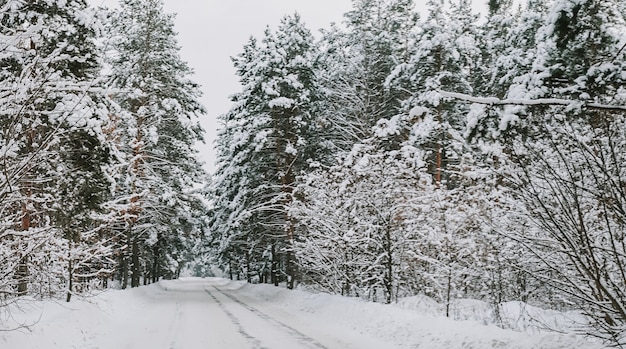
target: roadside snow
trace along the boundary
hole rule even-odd
[[[485,325],[478,321],[461,321],[450,319],[440,315],[440,305],[427,298],[419,297],[412,297],[391,305],[377,304],[357,299],[324,294],[314,294],[298,291],[292,291],[267,285],[254,285],[244,284],[238,292],[252,299],[262,297],[264,306],[281,308],[286,311],[292,309],[291,313],[308,314],[308,319],[315,318],[314,323],[328,331],[340,331],[350,329],[366,337],[371,336],[400,348],[457,349],[484,349],[488,348],[527,349],[598,349],[606,347],[572,334],[567,335],[551,332],[540,331],[538,327],[526,326],[531,332],[521,332],[502,329],[494,325]],[[545,320],[559,322],[562,329],[564,320],[567,316],[557,312],[546,311],[542,315]],[[483,304],[480,308],[484,310],[484,303],[475,301],[461,301],[457,307],[473,302]],[[475,317],[480,313],[466,308],[467,313]],[[506,304],[505,308],[513,314],[513,304]],[[535,316],[539,316],[539,309],[533,308]]]
[[[289,325],[329,348],[382,348],[475,349],[496,348],[553,349],[579,348],[600,349],[605,347],[580,337],[541,331],[526,319],[516,325],[532,332],[518,332],[482,324],[480,318],[484,308],[477,302],[471,308],[472,301],[463,301],[457,305],[457,317],[473,320],[457,321],[440,316],[439,305],[426,298],[412,297],[393,305],[375,304],[352,298],[288,290],[267,285],[253,285],[216,278],[201,279],[186,278],[175,281],[162,281],[157,284],[124,291],[111,290],[92,297],[65,303],[30,301],[0,309],[0,329],[12,328],[19,324],[30,324],[29,328],[0,333],[0,348],[13,349],[58,349],[177,348],[248,348],[249,344],[243,339],[231,338],[225,334],[229,327],[242,326],[224,314],[224,305],[216,304],[205,290],[214,290],[223,300],[231,296],[272,318]],[[543,312],[533,307],[530,318],[542,316],[563,328],[568,316],[554,312]],[[502,308],[520,319],[524,316],[515,313],[520,307],[514,304],[507,304]],[[229,308],[232,313],[241,317],[245,312],[241,309]]]

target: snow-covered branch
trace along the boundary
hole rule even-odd
[[[626,111],[626,106],[622,105],[613,105],[597,103],[591,103],[578,100],[572,100],[556,98],[523,99],[517,98],[501,99],[494,97],[478,97],[467,94],[444,91],[439,91],[440,95],[445,98],[452,98],[474,103],[488,105],[526,105],[530,106],[535,105],[551,105],[574,106],[581,106],[586,108],[607,110],[620,111]]]

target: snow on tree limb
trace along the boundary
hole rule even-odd
[[[501,99],[494,97],[478,97],[466,94],[446,91],[439,91],[440,95],[445,98],[450,98],[457,99],[479,104],[490,105],[525,105],[529,106],[534,105],[551,105],[574,106],[581,106],[586,108],[619,111],[626,111],[626,106],[622,105],[613,105],[597,103],[588,103],[580,101],[556,98],[523,99],[515,98],[505,99]]]

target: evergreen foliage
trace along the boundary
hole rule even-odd
[[[193,72],[180,58],[174,32],[173,16],[164,14],[162,0],[123,0],[119,11],[112,12],[109,30],[112,54],[110,79],[112,87],[118,91],[113,99],[119,106],[119,118],[115,132],[121,163],[114,175],[117,180],[114,192],[115,199],[110,206],[119,223],[117,224],[120,254],[118,276],[123,288],[127,285],[129,274],[132,287],[139,286],[141,279],[155,281],[162,277],[175,277],[180,273],[184,260],[184,251],[202,231],[202,216],[206,213],[199,196],[193,193],[193,187],[204,182],[204,174],[193,147],[194,143],[202,140],[202,130],[195,119],[205,111],[197,100],[200,93],[197,85],[187,78]]]
[[[0,10],[0,20],[2,24],[0,61],[3,68],[0,81],[0,104],[2,108],[0,145],[3,168],[0,184],[2,221],[0,228],[0,247],[3,251],[2,292],[8,295],[55,295],[66,290],[68,302],[74,290],[73,281],[84,283],[100,274],[97,270],[105,270],[110,251],[105,241],[91,241],[94,231],[98,230],[97,214],[108,196],[108,181],[103,170],[110,161],[102,127],[106,121],[106,102],[99,76],[100,68],[100,56],[95,43],[99,30],[97,18],[84,1],[10,1],[3,4]]]
[[[589,317],[589,332],[616,346],[624,346],[624,312],[622,163],[624,92],[624,5],[617,1],[572,0],[526,1],[517,9],[514,1],[489,1],[485,21],[479,22],[468,1],[428,1],[429,15],[420,22],[410,1],[390,0],[378,1],[354,0],[352,10],[346,14],[346,30],[335,26],[323,31],[319,42],[307,45],[316,53],[305,58],[320,87],[307,116],[316,129],[307,133],[306,144],[313,145],[323,157],[299,149],[291,159],[297,171],[276,171],[286,158],[272,154],[279,143],[294,143],[294,138],[275,129],[274,120],[285,120],[267,105],[283,94],[267,71],[280,59],[267,59],[282,51],[270,45],[277,35],[268,31],[262,42],[251,39],[235,62],[244,91],[235,96],[233,109],[226,115],[219,139],[220,167],[213,181],[214,207],[212,222],[215,251],[232,278],[246,277],[251,282],[277,282],[272,273],[288,269],[291,257],[275,262],[275,253],[293,253],[299,271],[298,280],[319,290],[389,303],[403,296],[424,294],[446,304],[447,314],[453,313],[454,299],[471,297],[490,301],[497,315],[504,301],[522,301],[549,307],[583,309]],[[284,237],[285,226],[296,239],[276,249],[276,237]],[[290,175],[289,191],[280,191],[277,182]],[[299,30],[282,26],[282,33]]]
[[[288,213],[288,208],[293,200],[293,192],[297,176],[307,171],[309,164],[322,156],[317,150],[315,138],[317,125],[312,111],[320,93],[314,66],[315,49],[312,34],[304,26],[298,14],[283,18],[276,32],[267,29],[261,43],[252,37],[241,55],[233,59],[244,90],[233,97],[235,104],[231,111],[221,117],[225,125],[220,136],[218,169],[213,181],[216,206],[211,226],[216,237],[221,261],[233,274],[269,280],[276,284],[285,279],[292,288],[297,274],[291,246],[294,239],[295,223]]]
[[[197,101],[198,87],[186,78],[192,72],[178,56],[171,17],[164,16],[159,2],[126,1],[124,17],[106,17],[103,12],[91,9],[84,0],[9,1],[0,3],[0,163],[0,274],[0,302],[9,302],[19,296],[57,297],[64,293],[68,302],[73,294],[107,286],[112,274],[123,269],[125,252],[133,249],[119,231],[129,232],[129,215],[135,223],[131,236],[141,236],[144,250],[134,267],[133,285],[164,277],[175,277],[190,257],[188,251],[199,242],[207,208],[193,188],[206,179],[192,148],[194,142],[202,139],[202,131],[195,119],[203,110]],[[102,42],[110,42],[117,51],[103,51]],[[113,31],[102,31],[115,22],[118,36],[112,37]],[[145,27],[158,20],[160,27]],[[143,44],[143,51],[133,44]]]

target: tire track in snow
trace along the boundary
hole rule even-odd
[[[243,327],[240,322],[231,312],[226,309],[225,305],[214,296],[210,291],[205,289],[205,292],[211,297],[227,316],[231,321],[237,328],[237,331],[253,345],[252,349],[269,349],[262,346],[261,342],[256,338],[249,334]]]
[[[326,349],[330,349],[312,338],[292,327],[279,320],[278,320],[247,304],[230,294],[226,293],[214,286],[211,286],[218,292],[262,319],[266,321],[274,324],[278,327],[282,328],[294,338],[295,338],[302,344],[309,348]],[[220,304],[220,308],[224,306],[207,290],[205,291]]]
[[[176,334],[178,333],[182,316],[181,308],[181,304],[179,299],[177,299],[176,302],[175,316],[174,325],[172,325],[173,330],[171,332],[170,340],[169,349],[176,349],[175,342]]]

